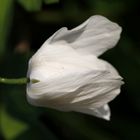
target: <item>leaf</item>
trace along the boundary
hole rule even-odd
[[[9,31],[9,29],[12,17],[11,15],[13,8],[13,0],[1,0],[0,3],[1,8],[0,11],[0,55],[4,53],[6,44],[7,38]]]
[[[6,140],[10,140],[14,138],[15,138],[26,130],[28,129],[28,125],[26,123],[22,122],[19,120],[18,120],[10,115],[10,114],[7,113],[5,108],[3,107],[1,107],[0,114],[0,125],[2,133],[4,136]]]
[[[45,0],[43,1],[47,4],[51,4],[58,3],[60,1],[58,0]]]
[[[42,4],[42,0],[17,0],[23,7],[24,9],[31,12],[38,11],[41,9]]]

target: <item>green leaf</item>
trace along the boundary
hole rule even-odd
[[[28,129],[28,125],[26,123],[22,122],[19,120],[18,120],[10,115],[10,114],[7,113],[5,108],[3,107],[1,107],[0,114],[0,125],[2,133],[4,136],[6,140],[10,140],[15,138],[19,135],[23,133],[24,131]]]
[[[44,0],[45,3],[48,4],[58,3],[60,1],[58,0]]]
[[[9,29],[11,21],[12,15],[11,15],[13,8],[13,0],[1,0],[0,3],[0,55],[4,53],[6,44],[7,38],[9,31]]]
[[[39,11],[41,8],[42,4],[42,0],[17,0],[23,7],[25,10],[33,12],[34,11]]]

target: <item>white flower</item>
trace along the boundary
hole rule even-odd
[[[59,30],[43,44],[39,50],[33,55],[29,62],[28,77],[30,78],[30,82],[27,86],[27,98],[30,103],[37,106],[49,107],[63,111],[74,111],[81,112],[93,115],[108,120],[110,119],[110,111],[109,107],[107,103],[115,98],[120,92],[120,88],[123,83],[121,77],[111,64],[105,61],[98,58],[98,56],[102,54],[107,50],[115,46],[119,39],[121,31],[121,27],[102,16],[96,16],[91,17],[81,25],[71,30],[67,30],[67,28],[62,28]]]

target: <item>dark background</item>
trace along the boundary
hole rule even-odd
[[[125,84],[122,88],[121,94],[109,104],[112,112],[111,121],[107,121],[84,114],[69,112],[71,113],[60,112],[52,109],[35,107],[28,104],[26,98],[26,86],[5,85],[1,84],[0,87],[0,140],[78,140],[134,140],[140,140],[140,34],[140,14],[138,0],[61,0],[1,0],[0,3],[0,75],[4,77],[14,78],[23,77],[26,75],[29,59],[37,49],[41,46],[43,42],[57,30],[63,26],[67,27],[70,29],[80,24],[92,15],[100,14],[119,24],[123,29],[121,39],[115,48],[110,50],[100,57],[108,61],[116,67],[120,74],[124,78]]]

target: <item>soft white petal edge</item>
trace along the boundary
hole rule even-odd
[[[93,54],[97,56],[101,55],[102,54],[109,49],[110,49],[115,46],[118,41],[120,38],[120,34],[122,30],[120,26],[104,17],[99,15],[94,15],[96,16],[92,16],[82,24],[75,28],[71,30],[69,30],[65,27],[64,27],[59,30],[43,44],[44,48],[47,44],[49,44],[61,41],[65,41],[68,43],[75,49],[80,53],[85,54]]]
[[[84,113],[95,116],[101,118],[102,118],[109,121],[110,119],[111,114],[110,109],[108,105],[109,104],[106,104],[102,106],[101,107],[96,109],[94,108],[95,109],[89,108],[87,108],[83,109],[85,108],[79,109],[75,110],[78,112]]]

